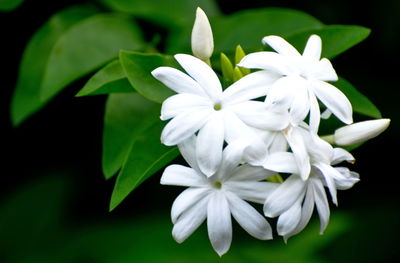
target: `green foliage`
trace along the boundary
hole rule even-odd
[[[150,118],[153,117],[156,119],[159,109],[159,105],[151,102],[145,99],[136,93],[123,94],[112,94],[108,97],[105,111],[103,135],[103,155],[102,159],[103,171],[106,179],[111,178],[121,167],[129,153],[132,143],[142,130],[142,126],[146,124],[149,121],[154,121]],[[158,143],[159,138],[155,139]]]
[[[234,48],[239,44],[248,52],[258,50],[262,47],[261,40],[264,36],[275,34],[285,37],[291,34],[309,29],[317,29],[324,25],[315,18],[305,13],[296,10],[281,8],[266,8],[262,9],[244,10],[228,16],[221,16],[209,19],[213,30],[215,46],[214,51],[217,55],[220,52],[233,53]],[[168,40],[167,52],[172,54],[185,52],[190,54],[190,40],[191,24],[179,31],[173,33]]]
[[[120,59],[122,66],[129,81],[136,91],[148,99],[155,102],[161,103],[168,97],[174,94],[174,92],[165,86],[151,75],[151,72],[158,67],[163,66],[169,66],[177,68],[178,64],[172,56],[166,56],[159,54],[148,54],[136,52],[124,51],[120,51]]]
[[[24,1],[25,0],[0,0],[0,11],[11,11],[15,9],[21,5]]]
[[[41,89],[41,99],[48,100],[62,89],[75,80],[100,67],[117,56],[120,49],[138,49],[143,47],[143,41],[139,29],[130,17],[114,14],[99,14],[83,21],[77,24],[62,35],[53,48],[48,61]]]
[[[125,93],[134,91],[128,80],[118,59],[111,62],[104,67],[91,77],[84,87],[80,90],[76,96],[81,96],[94,95],[114,93]]]
[[[163,127],[163,125],[157,118],[154,122],[149,121],[148,125],[141,125],[140,130],[136,135],[126,160],[118,177],[111,197],[110,210],[112,210],[124,200],[129,194],[131,192],[145,180],[162,168],[180,154],[176,147],[173,148],[162,145],[159,138]]]
[[[320,36],[322,40],[323,45],[322,52],[322,57],[332,58],[336,56],[362,41],[369,36],[370,30],[364,27],[358,26],[336,25],[329,25],[316,29],[312,29],[290,35],[287,39],[288,41],[300,50],[303,50],[306,42],[308,38],[311,34],[316,34]]]
[[[52,16],[34,35],[27,45],[23,54],[16,88],[13,95],[11,106],[11,117],[14,125],[18,125],[29,116],[44,106],[46,102],[41,100],[40,95],[40,90],[43,79],[48,63],[49,58],[53,47],[61,36],[76,23],[99,12],[92,6],[82,5],[68,8]]]
[[[194,20],[195,11],[197,7],[201,7],[209,16],[214,16],[219,14],[219,10],[214,0],[156,0],[149,1],[137,0],[99,0],[109,8],[116,11],[128,13],[136,16],[157,22],[164,26],[175,27],[180,25],[184,25],[189,23],[192,24]]]

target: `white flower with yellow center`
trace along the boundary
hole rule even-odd
[[[179,54],[174,57],[187,73],[186,74],[172,67],[159,67],[152,72],[153,76],[178,94],[171,96],[163,102],[161,112],[161,120],[171,119],[162,132],[161,140],[165,145],[170,146],[179,144],[194,134],[198,132],[196,150],[196,154],[200,170],[208,176],[213,175],[219,166],[222,158],[222,151],[224,140],[228,143],[239,138],[246,139],[250,141],[257,139],[249,125],[262,128],[281,129],[288,124],[282,122],[280,115],[269,111],[261,117],[261,111],[265,111],[265,103],[250,100],[264,96],[269,84],[273,83],[277,78],[276,74],[264,71],[250,74],[236,82],[223,91],[218,77],[209,65],[199,59],[189,55]]]
[[[300,124],[310,112],[310,117],[309,124],[312,131],[317,133],[321,115],[317,97],[338,119],[347,124],[352,123],[352,107],[346,96],[338,89],[326,81],[336,81],[338,78],[329,60],[325,58],[320,59],[322,46],[320,37],[316,35],[312,35],[309,39],[302,55],[295,48],[282,38],[278,36],[268,36],[263,38],[263,43],[272,47],[277,52],[258,52],[247,54],[238,65],[247,68],[261,69],[273,72],[282,76],[269,88],[266,100],[266,104],[285,109],[289,109],[292,123]]]
[[[183,186],[190,187],[179,195],[173,204],[171,212],[172,221],[174,225],[172,233],[175,240],[180,243],[188,237],[207,219],[207,225],[209,238],[214,249],[220,256],[228,251],[232,240],[232,230],[231,215],[250,235],[263,240],[272,239],[272,231],[270,225],[262,215],[258,213],[256,209],[243,200],[263,204],[268,196],[279,184],[268,182],[264,179],[275,174],[259,167],[253,167],[246,164],[240,165],[242,158],[242,150],[247,146],[245,142],[238,140],[228,145],[224,150],[220,165],[216,173],[210,177],[201,172],[198,166],[196,155],[196,139],[194,135],[178,145],[182,155],[191,167],[187,167],[180,165],[171,165],[166,168],[161,179],[161,184]]]

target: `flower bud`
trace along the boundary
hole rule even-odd
[[[376,120],[372,120],[360,122],[345,126],[340,128],[335,131],[334,136],[334,144],[341,146],[346,146],[362,142],[375,137],[382,133],[385,129],[386,130],[390,123],[390,119],[378,119]]]
[[[213,40],[213,36],[210,24],[208,19],[206,15],[202,9],[198,7],[196,11],[196,18],[193,26],[191,38],[192,51],[195,56],[204,61],[208,61],[211,56],[213,52],[214,45]]]

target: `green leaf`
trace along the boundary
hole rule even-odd
[[[364,39],[368,37],[370,30],[367,28],[359,26],[347,25],[329,25],[318,29],[314,29],[308,30],[294,34],[287,38],[288,41],[300,51],[304,49],[306,42],[310,35],[315,34],[319,35],[321,37],[323,45],[322,50],[322,57],[332,58],[343,52],[364,40]]]
[[[119,49],[140,49],[143,45],[143,41],[138,27],[129,17],[115,14],[99,14],[83,21],[70,29],[66,33],[62,35],[53,48],[48,61],[41,91],[41,97],[44,101],[49,99],[77,79],[98,68],[118,56]]]
[[[71,26],[82,20],[95,14],[98,11],[94,7],[86,5],[81,5],[68,8],[53,16],[38,30],[29,42],[23,53],[16,88],[13,95],[11,106],[11,118],[14,125],[18,125],[29,116],[44,106],[45,102],[40,100],[40,89],[47,64],[52,48],[63,33],[67,31]]]
[[[114,93],[126,93],[134,91],[127,78],[118,59],[111,62],[104,67],[91,77],[84,87],[80,90],[76,96],[81,96],[94,95]]]
[[[238,44],[248,52],[262,49],[261,39],[265,36],[274,34],[285,37],[296,32],[303,31],[307,29],[314,29],[322,27],[324,25],[315,18],[303,12],[297,10],[281,8],[265,8],[263,9],[256,9],[244,10],[228,16],[211,18],[210,21],[213,31],[215,46],[214,51],[217,55],[220,52],[228,52],[232,53],[235,48]],[[190,53],[190,39],[191,25],[188,25],[185,29],[180,32],[176,32],[168,39],[167,46],[167,53],[174,54],[180,52]]]
[[[162,145],[160,141],[160,135],[164,124],[157,118],[155,121],[143,127],[142,131],[138,133],[131,147],[130,152],[116,181],[112,195],[110,205],[110,211],[116,208],[129,194],[131,192],[145,180],[162,168],[176,157],[178,156],[179,152],[175,146],[173,148]]]
[[[102,160],[103,172],[106,179],[111,178],[121,167],[128,154],[132,144],[136,137],[142,130],[142,126],[146,124],[147,119],[146,116],[151,116],[158,120],[159,108],[159,104],[152,103],[136,93],[129,93],[127,94],[113,94],[109,95],[106,104],[103,135],[103,153]],[[157,138],[156,142],[159,142],[159,138]]]
[[[338,82],[331,83],[338,88],[347,96],[351,103],[353,108],[353,111],[360,114],[370,117],[375,118],[382,118],[382,116],[378,108],[364,95],[360,92],[350,83],[346,80],[342,78],[339,78]]]
[[[0,11],[11,11],[15,9],[21,5],[24,1],[25,0],[0,0]]]
[[[206,12],[208,16],[214,16],[220,13],[218,8],[214,0],[199,0],[195,1],[191,0],[154,0],[150,1],[138,0],[99,0],[110,9],[120,12],[124,12],[135,15],[135,16],[151,20],[157,22],[162,25],[170,26],[174,27],[179,25],[192,24],[194,21],[196,7],[201,7]]]
[[[129,81],[134,88],[139,93],[149,100],[156,102],[161,103],[168,97],[175,93],[152,76],[151,72],[158,67],[163,66],[178,67],[178,64],[172,56],[166,56],[158,54],[146,54],[137,52],[121,51],[120,54],[120,59],[122,66]]]

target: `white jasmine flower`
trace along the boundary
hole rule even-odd
[[[229,250],[232,238],[231,215],[250,235],[263,240],[272,239],[272,231],[268,222],[249,204],[242,200],[246,200],[262,204],[270,193],[279,185],[265,181],[259,182],[274,174],[264,169],[247,165],[239,165],[242,158],[243,142],[239,140],[230,144],[225,148],[219,169],[213,176],[208,177],[200,171],[197,163],[196,152],[196,139],[194,135],[178,146],[186,161],[190,164],[191,168],[179,165],[171,165],[166,168],[161,179],[161,184],[184,186],[190,187],[179,195],[173,204],[171,212],[172,221],[174,225],[172,233],[175,240],[180,243],[187,238],[207,219],[208,234],[214,250],[221,256]]]
[[[264,206],[264,212],[266,216],[273,217],[280,216],[278,222],[278,234],[284,236],[285,240],[289,237],[298,233],[306,226],[311,216],[315,202],[321,221],[321,234],[325,229],[329,220],[329,207],[325,191],[323,186],[328,187],[333,203],[337,206],[337,189],[344,190],[349,188],[359,181],[359,177],[357,173],[351,172],[347,167],[331,167],[344,161],[354,162],[354,158],[350,153],[343,149],[339,148],[334,148],[314,134],[310,133],[306,136],[303,132],[303,136],[309,157],[311,168],[310,175],[306,180],[299,176],[300,170],[296,162],[294,154],[289,152],[279,152],[269,155],[264,167],[277,172],[292,174],[281,186],[268,197]]]
[[[208,61],[211,56],[213,52],[214,47],[213,36],[212,30],[208,19],[206,15],[202,9],[198,7],[196,11],[196,16],[192,31],[191,38],[191,45],[193,54],[197,57],[204,61]]]
[[[356,123],[342,127],[336,130],[333,136],[333,140],[336,145],[345,146],[351,145],[368,140],[377,136],[387,129],[390,123],[390,119],[379,119],[377,120],[370,120]]]
[[[249,101],[252,99],[264,96],[268,85],[276,80],[278,75],[264,71],[247,75],[223,91],[219,79],[212,69],[204,62],[190,55],[179,54],[174,57],[189,75],[170,67],[159,67],[152,72],[153,76],[163,83],[168,87],[178,93],[163,102],[161,112],[161,120],[172,119],[163,130],[161,137],[162,143],[169,146],[178,144],[198,132],[196,154],[200,170],[208,176],[214,174],[221,162],[223,145],[224,141],[230,142],[239,138],[244,138],[251,141],[257,138],[248,125],[255,126],[261,128],[280,129],[287,126],[281,119],[279,114],[268,112],[262,115],[260,111],[265,111],[265,103],[257,101]],[[252,144],[254,147],[259,144]]]
[[[320,59],[321,53],[321,41],[320,37],[316,35],[312,35],[309,39],[302,55],[292,46],[282,38],[278,36],[268,36],[263,38],[263,43],[271,46],[277,52],[258,52],[250,54],[244,57],[238,65],[242,67],[268,70],[279,74],[282,76],[269,88],[266,103],[290,110],[291,119],[293,123],[298,124],[302,122],[310,112],[310,119],[309,123],[312,131],[317,133],[320,120],[320,111],[317,98],[339,119],[346,124],[352,123],[352,107],[346,96],[338,89],[325,81],[336,81],[338,78],[329,60],[325,58]]]

